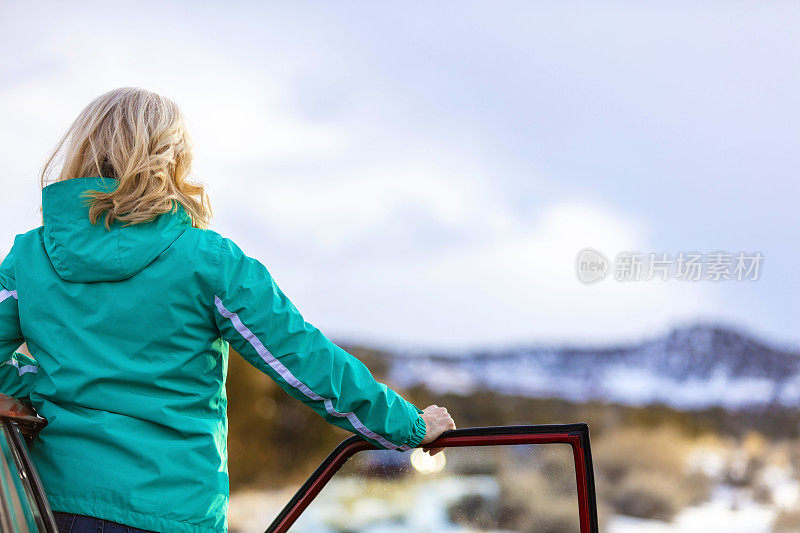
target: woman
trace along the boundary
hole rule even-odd
[[[434,405],[422,411],[373,377],[366,367],[305,321],[260,262],[245,255],[235,243],[206,228],[211,214],[204,188],[187,180],[193,153],[184,120],[175,102],[139,88],[121,88],[102,95],[85,108],[67,132],[42,172],[43,226],[16,237],[11,251],[0,266],[0,351],[12,356],[0,369],[0,392],[28,399],[49,424],[29,447],[62,531],[134,530],[208,532],[225,531],[228,495],[225,377],[229,345],[291,395],[311,407],[330,423],[355,433],[384,449],[407,450],[430,442],[455,425],[445,409]],[[25,341],[33,358],[13,352]]]

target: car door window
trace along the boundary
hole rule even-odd
[[[267,533],[345,532],[364,533],[436,532],[565,532],[596,533],[598,529],[595,491],[588,428],[585,424],[510,426],[459,429],[447,432],[434,443],[445,450],[433,457],[419,449],[408,452],[381,450],[355,436],[341,443],[306,481],[268,528]]]
[[[12,527],[11,531],[24,533],[37,531],[37,517],[41,523],[39,513],[24,474],[20,459],[13,449],[14,444],[8,431],[17,431],[9,424],[1,424],[0,429],[0,499],[3,524],[7,527]]]
[[[419,449],[407,453],[384,450],[367,450],[354,455],[327,484],[289,531],[299,533],[347,531],[365,533],[501,531],[508,532],[580,532],[578,500],[572,449],[568,444],[532,444],[525,445],[463,447],[449,448],[433,457]]]

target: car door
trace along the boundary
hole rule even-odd
[[[57,527],[45,493],[37,472],[29,456],[25,440],[30,439],[46,424],[46,420],[38,416],[30,406],[8,396],[0,394],[0,531],[5,532],[23,533],[28,532],[57,533]]]
[[[584,424],[532,425],[466,428],[446,432],[434,444],[445,449],[434,457],[417,449],[407,452],[380,450],[358,437],[347,438],[329,455],[283,509],[266,533],[343,531],[365,533],[472,531],[570,532],[593,533],[599,531],[588,426]]]

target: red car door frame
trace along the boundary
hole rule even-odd
[[[447,448],[452,447],[487,446],[522,444],[547,444],[560,443],[569,444],[572,449],[575,469],[581,533],[598,533],[598,524],[595,486],[589,438],[589,430],[586,424],[581,424],[477,427],[448,431],[434,442],[426,446]],[[285,533],[348,459],[360,451],[380,449],[356,435],[345,440],[336,447],[305,482],[268,528],[265,533]]]

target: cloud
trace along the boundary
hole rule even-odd
[[[184,3],[158,5],[162,19],[176,21],[164,32],[146,8],[133,13],[100,2],[89,5],[2,5],[0,45],[15,52],[0,56],[0,144],[5,149],[0,181],[8,200],[0,212],[0,256],[15,235],[39,224],[37,172],[64,130],[90,98],[119,85],[138,85],[156,89],[179,101],[188,117],[196,144],[196,176],[207,183],[217,212],[216,228],[267,264],[286,291],[310,319],[334,335],[411,344],[475,344],[527,340],[605,340],[640,337],[680,319],[726,316],[794,339],[800,305],[784,297],[795,285],[796,249],[785,244],[785,228],[797,227],[795,152],[790,150],[797,78],[790,65],[797,48],[772,27],[797,19],[774,11],[726,11],[639,7],[635,15],[587,11],[582,15],[527,7],[510,10],[465,6],[462,15],[425,5],[426,16],[382,8],[313,10],[248,3],[225,9]],[[621,249],[674,253],[692,245],[757,248],[766,254],[770,270],[757,285],[602,282],[587,288],[574,278],[574,258],[579,249],[590,245],[612,256]],[[103,31],[89,37],[73,28],[89,26]],[[761,45],[753,48],[740,32],[750,32]]]
[[[579,341],[606,342],[640,336],[642,331],[663,330],[676,321],[716,312],[720,301],[711,287],[654,282],[622,283],[609,279],[591,287],[582,284],[576,279],[574,263],[577,252],[589,244],[612,256],[622,250],[650,250],[643,225],[599,206],[571,202],[550,206],[537,217],[511,219],[502,204],[483,203],[475,220],[494,219],[501,221],[483,230],[481,239],[443,242],[435,252],[405,246],[402,253],[371,256],[357,251],[313,271],[280,265],[273,272],[278,280],[295,289],[297,300],[308,307],[311,317],[322,316],[326,327],[345,337],[400,343],[404,345],[457,347],[528,341]],[[325,294],[325,301],[321,302],[317,294]]]

